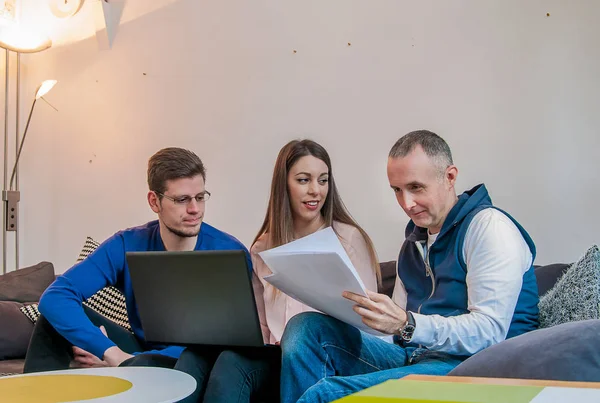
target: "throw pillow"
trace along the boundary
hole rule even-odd
[[[38,309],[38,304],[36,303],[32,304],[24,305],[19,308],[22,313],[33,323],[35,324],[41,315]]]
[[[116,288],[111,286],[107,286],[93,295],[84,302],[85,305],[128,330],[132,331],[128,321],[127,310],[124,295]],[[87,237],[81,252],[76,262],[82,261],[95,251],[100,244],[90,237]]]
[[[545,328],[568,322],[592,319],[600,319],[600,250],[597,245],[593,245],[577,262],[573,264],[548,292],[540,299],[539,308],[540,327]]]
[[[92,238],[88,236],[85,241],[84,245],[76,261],[77,262],[81,262],[97,249],[100,244]]]
[[[454,376],[464,376],[533,379],[590,382],[600,382],[600,350],[598,346],[600,331],[600,320],[587,320],[567,323],[553,327],[534,331],[512,338],[490,347],[467,359],[447,375]]]
[[[51,262],[42,262],[32,266],[0,275],[0,301],[10,301],[25,302],[38,301],[44,291],[54,280],[54,268]]]
[[[33,329],[33,324],[24,317],[19,310],[22,307],[22,303],[11,301],[0,301],[0,333],[0,360],[18,358],[22,358],[25,356]]]
[[[83,304],[130,331],[133,331],[128,320],[126,304],[124,295],[116,288],[111,286],[107,286],[99,291],[83,302]],[[81,252],[78,257],[77,262],[81,261],[88,257],[100,244],[90,237],[87,237]],[[23,306],[21,310],[31,321],[35,323],[39,317],[39,312],[37,308],[37,304]]]
[[[558,280],[567,270],[572,264],[556,263],[543,266],[535,266],[535,274],[537,282],[538,288],[538,292],[540,298],[547,293],[551,289],[555,286]]]
[[[124,295],[116,288],[111,286],[107,286],[96,293],[86,300],[83,304],[128,330],[132,331],[128,318],[126,304]]]

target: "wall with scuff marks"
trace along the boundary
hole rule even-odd
[[[102,32],[96,36],[94,2],[88,0],[79,14],[66,21],[55,19],[45,10],[45,0],[28,0],[24,9],[39,26],[46,26],[56,45],[44,53],[24,56],[24,99],[42,79],[55,78],[60,81],[47,98],[58,110],[38,104],[21,164],[22,266],[49,259],[60,273],[68,268],[76,258],[86,236],[102,240],[121,229],[154,219],[146,201],[145,169],[148,157],[163,146],[192,148],[208,166],[207,189],[214,193],[207,205],[206,221],[238,237],[249,246],[264,216],[274,160],[280,147],[292,138],[309,137],[323,144],[330,152],[338,185],[347,207],[372,237],[382,261],[396,258],[407,221],[386,181],[386,155],[395,140],[408,131],[426,127],[448,140],[459,168],[459,192],[485,181],[496,204],[511,212],[530,232],[538,246],[538,263],[576,260],[591,244],[600,242],[598,206],[600,200],[599,167],[600,88],[599,1],[419,1],[271,1],[127,0],[111,50],[102,44]]]

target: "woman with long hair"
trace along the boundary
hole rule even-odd
[[[311,140],[294,140],[285,145],[280,151],[274,167],[269,201],[264,221],[253,242],[251,249],[253,268],[253,286],[265,344],[279,344],[286,324],[291,317],[302,312],[315,310],[286,295],[264,280],[271,272],[258,253],[290,242],[331,226],[335,232],[367,289],[375,291],[380,280],[380,271],[374,247],[366,232],[353,220],[343,203],[335,183],[329,155],[322,146]],[[226,401],[245,402],[279,400],[280,350],[268,347],[260,352],[242,352],[224,351],[217,358],[209,377],[203,402]]]
[[[291,317],[301,312],[315,310],[282,293],[262,278],[272,273],[257,253],[279,246],[331,226],[336,233],[367,289],[376,291],[380,275],[376,254],[371,240],[364,230],[351,217],[342,201],[333,176],[330,158],[326,150],[316,142],[309,140],[295,141],[290,142],[281,149],[275,165],[269,202],[266,215],[262,225],[252,244],[251,253],[254,270],[255,293],[265,341],[272,344],[279,342],[286,324]]]

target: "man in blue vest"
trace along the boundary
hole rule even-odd
[[[282,402],[329,402],[376,384],[410,374],[445,375],[465,359],[483,349],[509,338],[536,329],[538,325],[538,292],[533,266],[535,247],[531,238],[518,222],[505,212],[493,206],[485,185],[481,184],[457,197],[455,186],[458,170],[453,163],[450,148],[442,138],[432,132],[420,130],[408,134],[399,139],[390,151],[387,168],[389,182],[399,204],[410,219],[405,232],[406,237],[398,257],[396,282],[392,299],[385,295],[367,291],[368,298],[347,292],[343,296],[356,303],[354,309],[368,326],[385,334],[394,336],[394,344],[360,331],[331,317],[316,313],[304,313],[292,318],[288,324],[281,343],[283,355],[281,382]]]

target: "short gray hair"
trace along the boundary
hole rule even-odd
[[[453,161],[451,151],[445,140],[438,135],[428,130],[418,130],[409,133],[400,138],[391,149],[389,153],[389,158],[399,158],[407,156],[417,146],[421,146],[426,155],[434,160],[441,170],[445,170],[448,166],[453,165]]]

